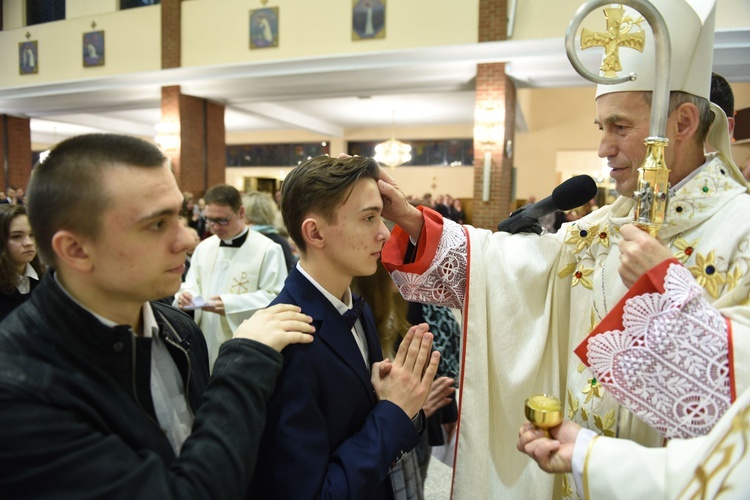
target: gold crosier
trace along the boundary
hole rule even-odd
[[[635,224],[655,237],[661,227],[665,226],[669,192],[669,171],[664,158],[664,151],[668,144],[666,136],[666,124],[669,100],[669,76],[671,47],[668,30],[661,14],[647,0],[629,0],[616,7],[603,8],[606,19],[607,29],[605,33],[594,32],[585,29],[581,30],[580,45],[581,50],[593,47],[604,47],[605,53],[599,75],[592,74],[580,62],[575,51],[575,36],[583,18],[595,9],[610,4],[608,0],[592,0],[580,7],[566,32],[566,52],[571,63],[582,76],[599,84],[616,84],[637,79],[635,72],[619,78],[616,73],[622,70],[618,54],[620,48],[630,48],[642,52],[646,44],[646,33],[640,28],[645,17],[654,35],[656,62],[656,80],[653,94],[649,137],[644,141],[647,149],[646,156],[639,170],[638,184],[634,196],[636,203]],[[623,5],[628,5],[644,16],[637,19],[626,16]],[[637,26],[638,31],[630,33]]]
[[[668,197],[668,179],[669,171],[664,160],[664,149],[668,143],[665,135],[669,96],[669,70],[671,46],[667,28],[662,16],[650,3],[644,0],[628,0],[625,4],[637,10],[648,22],[654,32],[656,63],[656,82],[652,100],[650,135],[645,141],[647,148],[647,155],[639,170],[638,190],[634,193],[637,205],[634,223],[654,236],[664,223]],[[620,47],[632,48],[642,52],[646,44],[645,33],[639,28],[643,18],[636,20],[624,15],[622,4],[618,7],[604,9],[607,22],[607,33],[600,33],[582,30],[580,44],[581,50],[599,45],[605,48],[605,56],[600,69],[603,75],[594,75],[583,66],[578,58],[575,47],[575,37],[582,20],[595,9],[611,3],[607,0],[591,0],[579,8],[566,32],[566,52],[571,63],[578,73],[586,78],[599,84],[617,84],[635,80],[638,76],[633,73],[623,77],[617,77],[616,72],[621,70],[618,53]],[[525,401],[525,416],[536,426],[547,430],[562,421],[562,403],[555,395],[537,394]],[[624,408],[620,411],[618,428],[626,425],[630,417],[629,412]],[[640,29],[637,33],[630,33],[634,26]]]

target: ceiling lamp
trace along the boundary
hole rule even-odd
[[[168,153],[174,153],[179,151],[181,142],[180,135],[180,125],[175,122],[159,122],[155,127],[157,134],[153,139],[163,152]]]
[[[375,154],[374,159],[379,162],[393,169],[402,164],[411,160],[411,146],[395,139],[395,110],[392,116],[392,133],[390,139],[375,146]]]

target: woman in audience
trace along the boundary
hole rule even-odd
[[[452,216],[454,217],[451,219],[460,224],[466,224],[466,214],[462,207],[462,203],[460,199],[457,198],[453,200],[452,209]]]
[[[243,197],[243,205],[245,209],[245,218],[250,229],[259,232],[281,246],[283,251],[286,265],[288,272],[296,263],[297,259],[294,254],[288,239],[281,234],[278,228],[274,224],[275,217],[278,210],[275,203],[269,194],[256,191],[249,191]]]
[[[0,206],[0,320],[3,319],[28,298],[43,274],[44,270],[36,252],[35,239],[26,214],[26,208],[22,205],[5,204]]]

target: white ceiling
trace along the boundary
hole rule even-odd
[[[160,121],[161,86],[180,84],[184,94],[201,97],[226,104],[225,120],[227,132],[291,129],[305,130],[333,137],[343,137],[345,129],[369,127],[390,127],[395,112],[399,127],[437,124],[472,124],[474,111],[474,77],[478,63],[506,62],[506,72],[520,88],[570,87],[588,84],[572,68],[565,55],[563,39],[542,40],[493,42],[460,46],[438,47],[260,63],[177,69],[4,89],[0,91],[0,113],[31,117],[32,141],[36,143],[54,143],[68,136],[88,132],[109,132],[153,136],[155,124]],[[733,82],[750,82],[750,28],[717,31],[715,39],[714,70]],[[579,56],[592,71],[598,64],[601,53],[586,51]]]

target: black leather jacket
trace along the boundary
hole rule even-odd
[[[71,300],[61,289],[49,272],[29,299],[0,324],[0,496],[7,498],[242,498],[257,458],[258,441],[264,424],[266,404],[281,368],[281,355],[267,346],[245,339],[229,340],[222,348],[209,383],[205,340],[191,318],[176,309],[152,302],[154,314],[169,351],[181,374],[195,418],[191,436],[185,442],[178,458],[156,421],[150,390],[151,338],[136,337],[128,326],[107,327]]]

